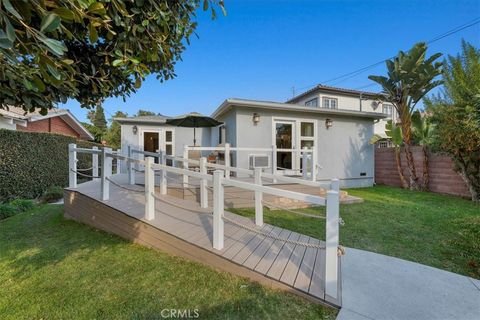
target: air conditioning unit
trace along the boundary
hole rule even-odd
[[[249,157],[249,167],[250,169],[257,168],[269,168],[270,166],[270,158],[268,155],[262,154],[258,155],[254,154],[250,154]]]

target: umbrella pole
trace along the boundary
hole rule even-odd
[[[193,143],[194,141],[194,146],[196,146],[196,129],[194,126],[194,136]]]

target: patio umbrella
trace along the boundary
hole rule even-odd
[[[196,147],[196,128],[205,127],[215,127],[222,124],[222,123],[210,117],[201,114],[196,112],[193,112],[188,114],[175,117],[167,119],[166,122],[168,124],[179,127],[190,127],[194,129],[194,137],[193,142]]]

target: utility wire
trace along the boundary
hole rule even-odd
[[[365,67],[355,70],[322,82],[320,83],[324,84],[336,81],[334,84],[340,83],[354,77],[368,70],[396,57],[397,56],[392,56],[392,57],[385,59],[369,65]],[[430,44],[452,35],[461,31],[468,28],[480,23],[480,17],[478,17],[462,25],[452,29],[426,42],[428,44]],[[299,88],[295,90],[301,90],[313,87],[318,84],[314,84]]]

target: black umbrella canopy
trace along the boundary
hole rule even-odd
[[[194,128],[194,145],[196,145],[195,128],[204,127],[215,127],[224,124],[210,117],[201,114],[196,112],[191,113],[187,114],[167,119],[166,123],[174,126],[183,127],[189,127]]]

